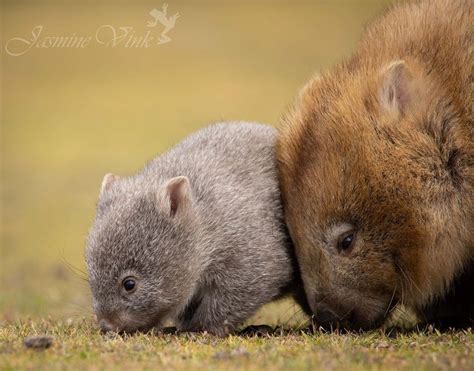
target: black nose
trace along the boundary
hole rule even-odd
[[[330,308],[325,305],[322,305],[322,304],[317,306],[314,315],[315,313],[315,319],[317,324],[325,328],[330,329],[337,327],[340,319],[335,312],[333,312]]]

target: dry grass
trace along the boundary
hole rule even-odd
[[[44,320],[20,322],[0,328],[0,368],[5,369],[149,369],[171,369],[175,370],[202,369],[294,370],[313,369],[373,369],[436,370],[440,369],[470,370],[474,369],[474,333],[467,331],[442,334],[436,331],[429,331],[400,334],[381,331],[363,334],[336,334],[292,332],[261,337],[250,337],[232,336],[222,339],[204,334],[166,335],[147,335],[121,336],[109,334],[102,335],[85,320],[66,323]],[[53,347],[45,350],[26,349],[23,344],[24,338],[32,334],[47,334],[54,337]]]

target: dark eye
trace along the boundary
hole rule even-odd
[[[355,233],[353,232],[348,232],[341,236],[338,242],[338,246],[337,247],[340,252],[348,252],[353,246],[355,238]]]
[[[130,292],[134,290],[136,286],[136,282],[135,279],[128,277],[124,279],[122,284],[125,290],[125,291]]]

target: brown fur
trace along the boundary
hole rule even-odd
[[[369,28],[353,56],[327,73],[310,81],[303,89],[294,106],[286,115],[277,146],[281,183],[288,225],[294,241],[309,303],[320,322],[340,322],[350,327],[367,328],[379,325],[396,302],[400,302],[426,315],[433,315],[433,304],[446,297],[456,277],[474,263],[474,154],[473,89],[474,2],[469,0],[435,0],[396,6]],[[338,252],[335,246],[338,235],[344,227],[355,231],[355,241],[350,252]],[[464,317],[474,317],[471,305]],[[467,280],[468,292],[474,287],[472,280]]]

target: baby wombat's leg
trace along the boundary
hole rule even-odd
[[[236,327],[243,323],[255,310],[254,305],[249,304],[242,295],[233,295],[229,293],[221,294],[217,291],[212,291],[206,293],[201,302],[194,312],[192,316],[183,319],[180,330],[193,332],[202,331],[206,331],[218,336],[225,336],[234,331]]]

